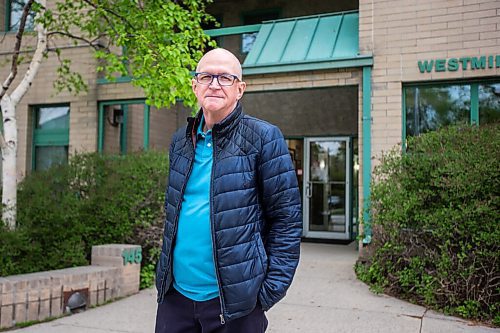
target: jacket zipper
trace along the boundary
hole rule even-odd
[[[179,202],[177,206],[177,212],[174,223],[174,228],[172,236],[172,241],[171,246],[169,250],[170,256],[170,263],[166,263],[170,266],[172,265],[172,258],[173,254],[172,251],[174,244],[178,227],[178,222],[180,215],[180,211],[182,204],[182,200],[185,189],[187,185],[187,181],[190,176],[194,162],[194,143],[193,143],[192,157],[186,177],[186,181],[184,183],[180,193]],[[167,278],[168,277],[164,276],[161,287],[161,299],[163,299],[165,291],[165,286]],[[170,274],[172,274],[172,267],[169,267]]]
[[[213,190],[214,168],[216,160],[216,145],[215,134],[212,129],[212,140],[213,154],[212,158],[213,158],[211,174],[210,190],[210,194],[209,198],[210,202],[210,211],[211,233],[213,249],[213,255],[216,275],[218,287],[219,289],[219,293],[221,312],[219,316],[221,325],[225,325],[224,310],[224,302],[221,285],[220,284],[220,279],[218,265],[216,249],[215,234],[215,225],[212,212],[213,212]]]

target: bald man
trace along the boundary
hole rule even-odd
[[[300,238],[302,231],[301,201],[294,169],[284,137],[278,128],[266,122],[246,115],[240,102],[246,87],[238,59],[229,51],[219,48],[206,53],[199,62],[192,83],[192,88],[197,98],[200,110],[195,117],[188,119],[188,124],[174,134],[170,149],[169,184],[167,188],[165,206],[166,216],[161,253],[157,268],[156,286],[158,291],[158,305],[156,321],[156,333],[253,333],[265,332],[268,323],[264,312],[282,299],[291,283],[299,260]]]

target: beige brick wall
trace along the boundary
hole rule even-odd
[[[144,105],[133,104],[128,106],[127,132],[127,152],[129,153],[138,151],[143,149],[144,143],[144,130],[143,132],[144,124]]]
[[[120,154],[120,125],[116,125],[116,126],[112,124],[113,118],[113,113],[115,108],[120,108],[120,105],[108,105],[104,107],[104,135],[103,150],[105,153],[116,154]]]
[[[159,151],[168,151],[171,141],[172,134],[180,127],[186,123],[186,118],[190,115],[191,110],[184,107],[180,104],[179,104],[167,109],[158,109],[151,106],[150,115],[150,148]]]
[[[244,81],[247,83],[247,91],[250,92],[272,90],[294,89],[318,87],[338,86],[349,85],[361,85],[361,72],[357,69],[334,69],[336,70],[316,71],[310,71],[272,74],[254,75],[244,77]]]
[[[386,151],[402,141],[402,87],[404,82],[411,82],[489,77],[500,75],[500,69],[469,70],[452,72],[419,73],[418,60],[443,59],[453,57],[474,57],[500,54],[500,0],[457,0],[441,1],[425,0],[421,1],[399,0],[361,0],[359,5],[360,21],[359,41],[361,54],[373,53],[374,59],[372,86],[372,156],[380,156],[381,151]]]

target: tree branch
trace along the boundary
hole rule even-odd
[[[41,23],[37,23],[35,29],[37,32],[37,39],[38,39],[36,48],[29,66],[23,78],[11,95],[12,103],[17,104],[26,93],[34,78],[39,69],[41,63],[43,59],[43,56],[46,51],[47,47],[47,33],[45,27]],[[44,9],[45,8],[46,0],[38,0]],[[37,17],[41,14],[38,12]]]
[[[19,28],[16,34],[16,43],[14,47],[14,51],[13,53],[11,67],[11,71],[5,82],[2,85],[0,93],[0,98],[2,98],[6,92],[17,75],[18,63],[17,64],[20,51],[22,40],[27,18],[29,14],[31,8],[35,0],[29,0],[23,8],[23,12],[21,18]]]
[[[117,13],[109,8],[105,7],[101,7],[97,4],[96,4],[89,0],[81,0],[96,9],[102,9],[107,12],[117,17],[127,24],[129,27],[135,30],[135,28],[127,19],[127,18]],[[108,23],[109,25],[110,23],[110,21],[105,17],[104,17]]]
[[[80,40],[84,42],[95,49],[96,50],[100,49],[100,46],[95,44],[96,41],[100,39],[104,35],[99,35],[99,36],[91,40],[89,40],[83,37],[72,34],[67,32],[59,31],[52,31],[48,33],[47,34],[47,38],[53,35],[59,35],[71,38],[71,39]]]

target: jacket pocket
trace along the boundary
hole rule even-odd
[[[260,261],[264,275],[266,275],[267,274],[268,260],[264,245],[260,236],[260,234],[255,234],[254,237]]]

